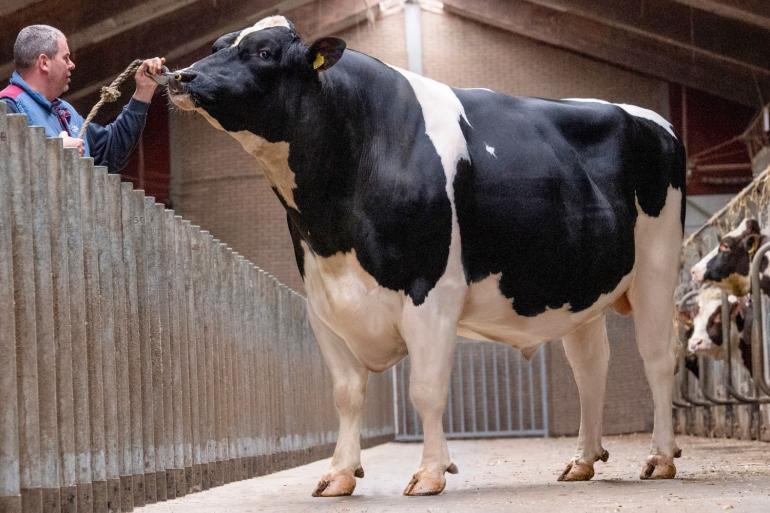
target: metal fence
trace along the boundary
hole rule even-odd
[[[770,396],[765,392],[770,391],[767,379],[770,374],[770,360],[768,356],[770,345],[770,305],[766,297],[760,297],[758,286],[753,286],[754,312],[752,347],[754,378],[741,362],[740,355],[733,351],[730,342],[726,342],[726,360],[717,360],[702,356],[698,358],[699,376],[695,376],[680,364],[674,398],[675,414],[679,432],[707,436],[770,440]],[[734,228],[746,217],[753,217],[759,220],[764,231],[770,224],[770,199],[767,188],[770,169],[762,173],[727,206],[719,212],[685,242],[679,289],[680,302],[685,302],[696,293],[691,291],[689,271],[693,265],[718,244],[720,235]],[[722,320],[730,319],[727,295],[723,294]],[[729,341],[730,322],[723,322],[723,340]],[[686,350],[686,341],[680,340],[683,345],[682,355]],[[758,252],[755,256],[755,262],[762,255]]]
[[[307,322],[304,299],[206,233],[101,168],[63,148],[59,139],[46,139],[41,127],[28,127],[25,115],[6,115],[0,102],[0,485],[0,513],[129,511],[135,507],[292,466],[330,454],[336,440],[338,425],[331,395],[331,382]],[[390,374],[370,378],[363,437],[369,444],[393,437]]]
[[[541,348],[530,362],[524,359],[520,352],[509,345],[498,343],[479,342],[460,338],[455,351],[454,364],[443,425],[447,438],[523,437],[548,435],[548,420],[545,349]],[[393,369],[394,405],[394,415],[396,426],[396,441],[421,441],[423,436],[421,421],[409,399],[408,390],[410,365],[408,357]]]

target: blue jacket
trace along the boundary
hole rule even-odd
[[[118,172],[124,167],[137,144],[146,120],[146,113],[150,105],[132,98],[112,124],[102,126],[93,122],[89,124],[84,138],[85,156],[93,156],[96,165],[106,166],[110,172]],[[57,137],[63,131],[67,131],[71,137],[77,137],[84,120],[71,104],[58,98],[51,103],[40,93],[32,89],[17,72],[14,72],[9,83],[22,89],[19,94],[0,97],[8,106],[10,112],[26,114],[30,125],[43,126],[47,137]],[[66,114],[60,115],[56,113],[55,106],[68,113],[69,121]]]

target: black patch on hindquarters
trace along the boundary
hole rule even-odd
[[[601,294],[611,292],[634,265],[635,199],[647,215],[659,216],[670,185],[684,191],[684,155],[680,144],[661,127],[647,120],[635,118],[616,106],[596,103],[559,102],[528,98],[514,98],[480,90],[455,90],[469,121],[459,120],[468,145],[470,160],[459,161],[455,181],[455,197],[462,242],[463,262],[468,282],[477,282],[501,272],[500,289],[520,315],[531,316],[569,304],[574,313],[590,307]],[[486,147],[494,148],[494,156]]]

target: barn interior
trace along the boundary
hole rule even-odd
[[[345,39],[349,47],[456,87],[487,87],[507,94],[551,98],[595,98],[649,108],[671,121],[688,152],[686,235],[710,233],[687,257],[689,266],[710,250],[742,210],[733,207],[730,221],[713,217],[770,168],[770,2],[751,0],[154,0],[5,0],[0,7],[0,82],[6,83],[14,69],[12,49],[17,32],[24,26],[39,23],[54,25],[66,34],[76,67],[66,99],[85,115],[99,99],[100,91],[134,59],[164,55],[169,69],[180,69],[210,53],[213,41],[224,33],[242,29],[271,14],[282,14],[292,21],[306,42],[328,34]],[[160,91],[153,101],[139,147],[120,177],[220,240],[300,295],[303,291],[282,206],[257,163],[229,136],[214,129],[199,116],[177,111]],[[446,421],[458,438],[577,435],[580,415],[577,389],[560,341],[550,342],[530,361],[505,346],[463,340],[459,346]],[[630,317],[611,314],[608,328],[612,350],[605,409],[604,433],[615,434],[652,431],[653,408]],[[690,376],[690,400],[680,397],[677,418],[679,432],[770,441],[770,409],[756,403],[738,416],[738,406],[723,389],[714,392],[723,402],[711,402],[699,395],[697,379]],[[380,407],[394,429],[369,436],[370,440],[421,440],[421,427],[407,398],[408,362],[388,373]],[[102,108],[95,120],[105,125],[116,117],[132,89],[128,84],[121,99]],[[501,413],[505,393],[498,378],[504,374],[520,386]],[[325,447],[292,464],[327,456],[332,447]],[[756,200],[754,216],[767,216],[765,201]],[[510,421],[511,411],[520,413],[518,420]],[[752,189],[755,198],[768,192]],[[741,385],[753,389],[746,376]]]

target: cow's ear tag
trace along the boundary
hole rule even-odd
[[[335,65],[342,56],[346,47],[345,41],[341,39],[332,37],[325,37],[314,42],[307,51],[306,56],[308,64],[316,71],[325,71]]]
[[[325,60],[324,55],[319,52],[318,54],[317,52],[315,59],[313,63],[313,70],[317,70],[323,66],[325,62]]]

